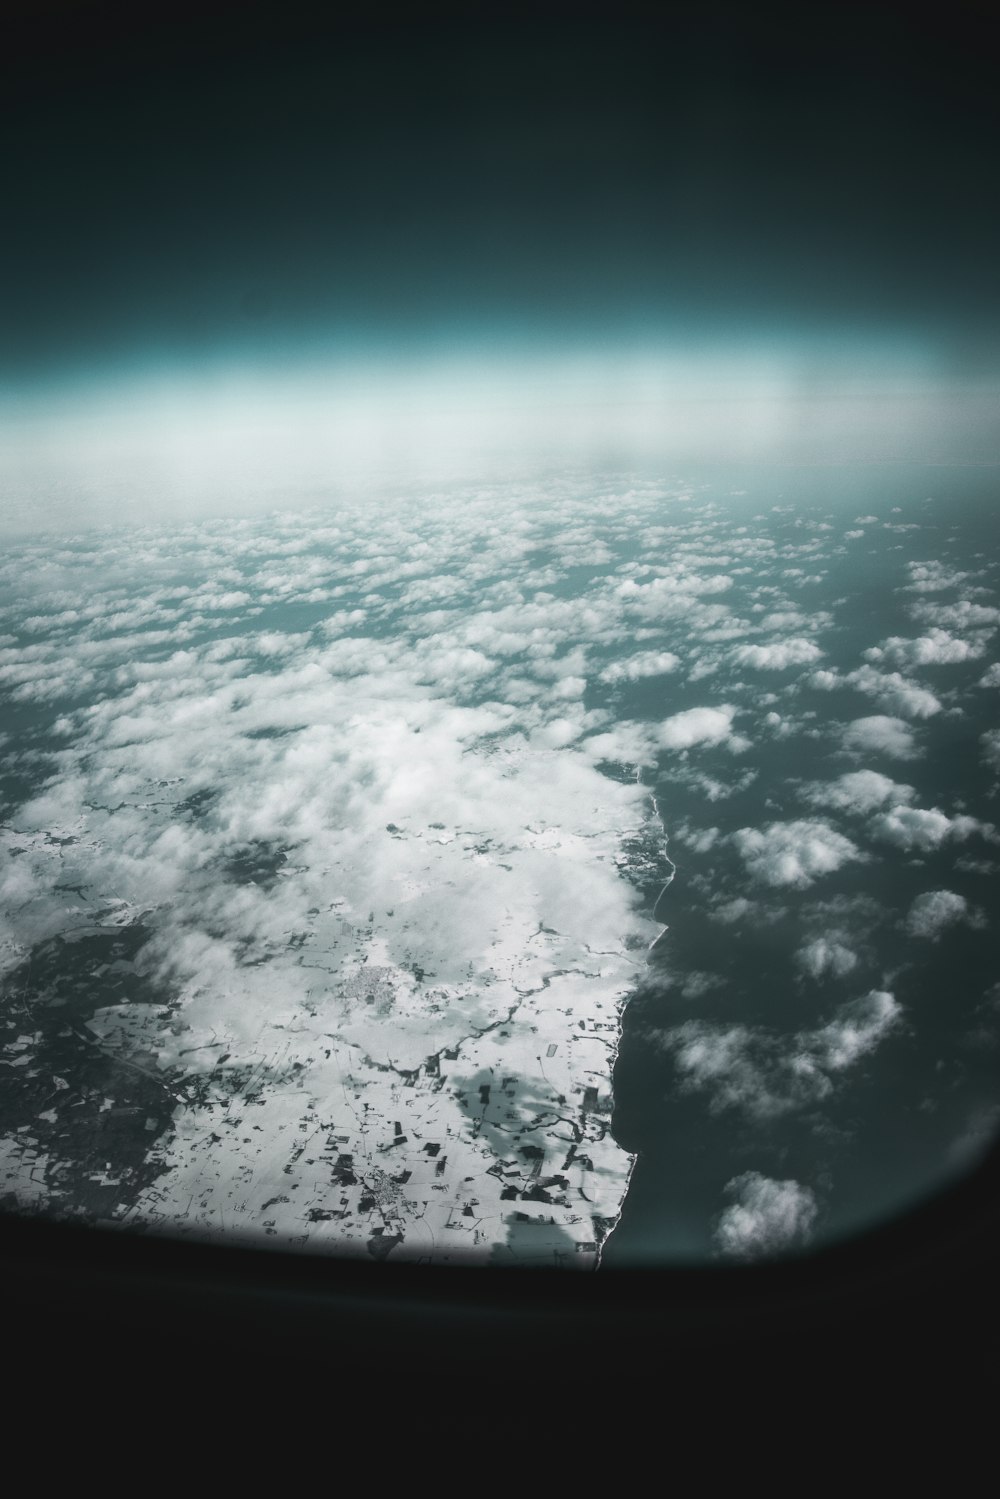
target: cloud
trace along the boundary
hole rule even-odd
[[[985,639],[980,635],[968,641],[939,628],[934,628],[926,635],[913,639],[890,637],[879,646],[865,651],[864,656],[870,662],[887,661],[897,665],[919,667],[933,665],[954,664],[978,658],[985,654],[987,647]]]
[[[732,654],[735,664],[757,670],[784,670],[790,667],[808,664],[818,660],[823,654],[822,650],[811,640],[799,636],[767,645],[747,644],[736,648]]]
[[[970,577],[967,572],[956,570],[936,559],[924,563],[915,562],[908,564],[909,583],[904,586],[906,590],[921,593],[940,591],[957,586]]]
[[[964,839],[978,832],[988,835],[992,832],[991,826],[969,816],[961,815],[951,818],[938,809],[923,809],[904,806],[895,806],[873,818],[869,826],[873,836],[910,852],[928,852],[938,847],[948,839]]]
[[[818,980],[829,975],[838,978],[844,977],[855,969],[858,961],[856,953],[840,941],[830,937],[819,937],[802,946],[795,954],[796,963],[808,974]]]
[[[604,731],[588,736],[581,745],[582,751],[596,763],[607,762],[613,764],[650,768],[657,764],[657,750],[651,725],[634,722],[623,721]]]
[[[737,896],[727,901],[723,901],[713,909],[709,909],[707,913],[710,919],[729,925],[742,921],[750,917],[756,918],[759,913],[759,907],[756,903],[742,896]]]
[[[708,707],[691,708],[678,713],[662,722],[656,732],[657,740],[664,749],[681,750],[703,744],[712,745],[721,744],[730,737],[732,722],[736,710],[728,705],[716,708]]]
[[[889,803],[896,804],[910,802],[916,793],[911,786],[895,782],[889,777],[871,770],[862,770],[844,774],[831,783],[813,783],[803,787],[800,793],[804,800],[815,806],[826,806],[857,815],[868,813]]]
[[[840,1071],[850,1066],[873,1050],[901,1019],[901,1007],[890,992],[872,990],[869,994],[844,1006],[832,1022],[812,1033],[809,1038],[811,1048],[819,1065],[829,1070]]]
[[[936,941],[945,929],[959,923],[977,926],[984,925],[983,915],[970,906],[966,899],[957,893],[947,890],[935,890],[919,895],[913,902],[905,920],[906,930],[911,936]]]
[[[682,1091],[708,1093],[710,1111],[717,1114],[732,1109],[759,1121],[780,1117],[796,1109],[815,1105],[832,1095],[837,1078],[877,1048],[900,1024],[903,1010],[890,992],[875,991],[841,1005],[827,1024],[786,1036],[741,1024],[728,1025],[706,1020],[690,1020],[662,1032],[651,1032],[651,1037],[660,1048],[672,1055]]]
[[[1000,771],[1000,729],[988,731],[980,736],[983,758],[988,765],[995,770]]]
[[[894,759],[909,760],[918,755],[913,728],[900,718],[882,715],[874,715],[855,720],[843,728],[843,742],[846,749],[862,753],[877,752]]]
[[[753,1259],[776,1254],[807,1242],[811,1235],[818,1211],[815,1195],[809,1188],[791,1179],[780,1180],[767,1177],[758,1172],[746,1172],[728,1181],[725,1193],[734,1199],[719,1217],[713,1237],[721,1254],[735,1258]]]
[[[951,604],[929,603],[912,605],[909,612],[916,620],[947,630],[970,630],[993,629],[1000,623],[1000,609],[991,605],[983,605],[967,599]]]
[[[799,820],[786,823],[773,823],[762,829],[743,828],[730,835],[752,878],[767,885],[805,888],[823,875],[835,872],[846,863],[863,861],[866,857],[851,840],[820,820]]]
[[[602,671],[598,679],[610,685],[620,681],[635,681],[645,678],[674,672],[681,664],[681,658],[671,651],[647,651],[638,653],[622,662],[616,662]]]
[[[913,718],[928,718],[941,711],[941,704],[933,693],[895,672],[883,673],[870,666],[864,666],[846,675],[843,682],[878,700],[879,704],[890,712]]]

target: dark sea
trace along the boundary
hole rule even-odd
[[[677,769],[676,756],[664,754],[652,781],[676,873],[655,912],[668,928],[651,957],[647,981],[628,1003],[614,1079],[616,1139],[639,1156],[620,1221],[605,1249],[603,1265],[704,1261],[719,1253],[720,1212],[728,1185],[749,1173],[806,1186],[816,1206],[811,1243],[831,1242],[893,1216],[966,1168],[1000,1127],[1000,1024],[995,897],[999,850],[994,833],[908,849],[873,841],[870,862],[849,863],[805,889],[753,887],[745,868],[723,840],[701,851],[674,832],[718,827],[724,832],[810,814],[801,799],[801,786],[868,767],[915,788],[914,805],[991,820],[999,812],[997,767],[983,753],[983,736],[998,727],[997,688],[976,686],[996,656],[995,622],[987,620],[989,650],[967,661],[892,668],[927,685],[941,701],[940,711],[910,721],[920,744],[910,759],[845,752],[840,726],[866,714],[897,715],[846,686],[821,691],[776,672],[777,707],[810,727],[748,750],[738,765],[759,772],[749,785],[713,803]],[[826,654],[821,666],[845,675],[862,665],[862,652],[891,637],[913,639],[928,628],[914,623],[914,605],[997,604],[997,533],[1000,475],[995,468],[936,468],[881,465],[785,469],[704,475],[724,516],[718,543],[745,525],[781,549],[802,539],[803,528],[829,526],[838,542],[856,517],[869,518],[852,542],[820,547],[822,578],[808,590],[811,611],[828,611],[833,622],[817,636]],[[901,1008],[900,1022],[881,1044],[836,1076],[829,1093],[787,1097],[778,1077],[798,1038],[823,1026],[844,996],[872,990],[892,992]],[[666,689],[672,711],[727,692],[717,673],[707,681],[648,680],[628,685],[618,709],[625,718],[662,716]],[[740,1029],[727,1066],[697,1087],[664,1039],[694,1019],[714,1036]],[[914,900],[931,889],[955,892],[979,917],[950,925],[930,941],[913,936],[904,919]],[[806,980],[792,954],[826,922],[857,958],[849,973]],[[916,566],[929,562],[954,582],[927,592],[906,591]],[[757,903],[748,918],[725,925],[712,917],[720,904],[742,897]],[[758,590],[763,576],[756,566],[740,584]],[[752,1106],[761,1089],[771,1093],[771,1105]],[[850,835],[865,843],[864,817]]]

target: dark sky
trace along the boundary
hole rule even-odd
[[[989,5],[954,4],[932,25],[915,6],[585,5],[371,7],[378,20],[245,4],[146,4],[125,15],[100,4],[31,0],[9,28],[1,87],[5,180],[0,272],[0,372],[6,384],[91,368],[198,359],[220,349],[259,359],[301,348],[404,347],[462,340],[486,351],[499,339],[576,340],[604,346],[635,338],[874,332],[930,338],[956,369],[992,370],[1000,344],[1000,211],[996,189],[999,101]]]

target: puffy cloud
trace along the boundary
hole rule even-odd
[[[926,635],[913,639],[890,637],[879,646],[867,650],[862,654],[871,662],[887,661],[902,666],[922,666],[959,663],[981,657],[986,651],[986,641],[980,636],[968,640],[952,635],[940,628],[933,628]]]
[[[957,570],[935,559],[927,562],[913,562],[908,564],[909,583],[903,586],[908,591],[925,593],[940,591],[957,586],[970,576],[967,572]]]
[[[700,575],[679,570],[666,573],[642,585],[631,578],[619,584],[618,593],[625,603],[643,613],[654,617],[662,611],[673,614],[679,604],[682,609],[689,607],[693,596],[726,592],[732,587],[733,579],[725,574]]]
[[[722,903],[707,912],[711,919],[727,925],[731,925],[748,918],[757,916],[759,909],[756,903],[742,896],[738,896]]]
[[[796,953],[796,962],[804,971],[817,980],[830,975],[837,978],[844,977],[856,967],[858,960],[856,953],[842,942],[831,937],[819,937],[802,946]]]
[[[678,713],[662,722],[656,732],[657,741],[664,748],[675,750],[686,749],[700,744],[713,745],[722,743],[730,737],[732,722],[736,710],[732,707],[723,706],[718,708],[706,707],[692,708]]]
[[[672,1055],[684,1092],[707,1092],[712,1113],[733,1109],[759,1121],[774,1118],[824,1100],[833,1092],[836,1078],[873,1051],[901,1023],[902,1009],[890,992],[874,991],[840,1006],[826,1025],[785,1036],[739,1024],[728,1025],[693,1019],[652,1036],[658,1046]]]
[[[671,651],[649,651],[637,653],[624,661],[614,663],[602,671],[599,679],[606,683],[613,684],[620,681],[635,681],[645,678],[674,672],[681,664],[681,658]]]
[[[981,735],[980,740],[982,747],[983,758],[989,766],[996,770],[1000,771],[1000,730],[991,730]]]
[[[809,1040],[818,1064],[829,1070],[840,1071],[852,1065],[875,1048],[890,1030],[896,1027],[901,1017],[901,1008],[891,993],[884,991],[871,991],[868,995],[851,1002],[840,1010],[834,1020],[811,1034]]]
[[[820,820],[799,820],[785,823],[773,823],[762,829],[741,828],[732,835],[732,840],[753,878],[766,885],[805,888],[820,876],[834,872],[848,862],[863,861],[866,857],[851,840]]]
[[[938,847],[948,838],[964,839],[979,831],[989,835],[992,831],[990,825],[980,823],[978,819],[962,815],[951,818],[938,809],[924,809],[905,806],[895,806],[873,818],[869,828],[875,837],[908,851],[928,852]]]
[[[947,890],[935,890],[919,895],[913,902],[905,920],[906,931],[912,936],[936,941],[945,929],[958,923],[964,923],[976,926],[983,925],[983,917],[960,894]]]
[[[980,604],[968,599],[952,604],[929,603],[913,605],[909,612],[916,620],[947,630],[974,630],[995,628],[1000,622],[1000,610],[994,606]]]
[[[827,806],[850,813],[865,814],[890,803],[894,805],[911,801],[915,793],[911,786],[895,782],[883,774],[868,769],[847,773],[830,783],[813,783],[802,788],[801,794],[806,801],[815,806]]]
[[[891,713],[901,714],[913,718],[928,718],[941,711],[941,704],[933,693],[895,672],[885,673],[877,671],[874,667],[866,665],[848,674],[843,680],[863,693],[874,698]]]
[[[721,1254],[740,1259],[753,1259],[773,1255],[805,1243],[810,1237],[818,1210],[815,1195],[811,1190],[794,1180],[769,1178],[758,1172],[746,1172],[728,1181],[725,1191],[733,1200],[720,1216],[715,1230],[714,1239]]]
[[[747,644],[736,648],[733,653],[735,664],[757,670],[782,670],[811,663],[819,659],[824,653],[812,640],[801,637],[795,637],[765,645],[757,644]]]
[[[708,853],[718,841],[721,835],[720,829],[716,827],[698,828],[693,828],[685,823],[673,830],[673,837],[686,846],[698,853]]]
[[[601,762],[647,768],[655,766],[657,761],[657,753],[651,726],[637,722],[623,721],[604,731],[588,736],[581,745],[582,752],[596,762]]]
[[[993,688],[1000,687],[1000,662],[991,664],[977,684],[980,688]]]
[[[862,753],[877,752],[894,759],[907,760],[915,758],[918,753],[913,728],[898,716],[874,715],[855,720],[845,726],[842,738],[846,749]]]

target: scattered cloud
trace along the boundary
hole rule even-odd
[[[724,1192],[733,1199],[719,1217],[714,1236],[719,1253],[733,1258],[754,1259],[774,1255],[805,1244],[811,1236],[818,1211],[815,1195],[809,1188],[791,1179],[780,1180],[767,1177],[758,1172],[746,1172],[728,1181]]]
[[[799,820],[785,823],[773,823],[762,829],[743,828],[730,835],[752,878],[766,885],[805,888],[823,875],[833,873],[847,863],[863,861],[866,857],[851,840],[820,820]]]
[[[765,645],[757,644],[744,644],[734,650],[733,659],[736,664],[755,670],[769,670],[778,671],[811,663],[819,659],[824,653],[812,640],[801,637],[795,637]]]
[[[736,710],[729,706],[692,708],[678,713],[662,722],[656,732],[657,741],[663,748],[671,750],[683,750],[699,745],[715,745],[723,743],[731,737],[732,721]]]
[[[675,672],[681,664],[681,658],[675,653],[668,651],[647,651],[638,653],[621,662],[614,662],[600,673],[599,680],[611,684],[621,681],[635,681],[646,678]]]
[[[887,804],[894,805],[909,803],[915,795],[914,787],[895,782],[889,776],[868,769],[847,773],[830,783],[809,783],[801,789],[800,796],[813,806],[828,807],[851,814],[862,815],[883,807]]]
[[[913,901],[905,921],[906,930],[911,936],[936,941],[944,930],[956,924],[962,923],[980,927],[984,921],[982,914],[972,908],[964,897],[957,893],[943,889],[923,893]]]
[[[829,1070],[840,1071],[850,1066],[873,1050],[898,1023],[901,1017],[901,1008],[891,992],[872,990],[869,994],[844,1006],[830,1023],[812,1033],[809,1038],[819,1065]]]
[[[968,598],[951,604],[929,603],[912,605],[909,611],[912,617],[923,623],[938,627],[943,630],[972,630],[995,629],[1000,623],[1000,610],[996,606],[980,604]]]
[[[941,711],[941,704],[933,693],[896,672],[882,673],[867,665],[847,674],[843,681],[866,695],[873,697],[887,712],[920,719],[928,718]]]
[[[913,639],[890,637],[879,646],[868,649],[863,653],[866,659],[873,663],[885,661],[900,666],[922,667],[932,665],[954,664],[981,657],[987,650],[987,640],[981,635],[966,640],[939,628],[934,628],[926,635]]]
[[[924,809],[897,805],[873,818],[869,826],[873,836],[909,852],[928,852],[938,847],[947,839],[962,840],[976,833],[991,835],[992,827],[975,818],[963,815],[949,817],[938,809]]]
[[[942,591],[957,586],[969,578],[969,572],[959,571],[938,560],[932,560],[925,562],[915,562],[908,564],[909,582],[903,587],[909,591],[923,593]]]
[[[912,760],[919,753],[912,727],[900,718],[886,715],[874,715],[854,720],[844,727],[842,735],[844,747],[849,750],[863,754],[872,752],[884,754],[890,758],[902,760]]]
[[[857,954],[841,941],[831,937],[819,937],[802,946],[795,955],[797,964],[811,977],[818,980],[830,976],[837,978],[845,977],[855,969],[858,961]]]
[[[672,1055],[683,1091],[707,1093],[713,1114],[733,1109],[757,1120],[780,1117],[790,1111],[822,1102],[832,1094],[837,1076],[847,1071],[877,1048],[901,1023],[902,1009],[891,992],[875,991],[840,1006],[829,1023],[786,1036],[741,1024],[724,1024],[707,1020],[689,1020],[668,1030],[651,1033],[657,1045]]]

